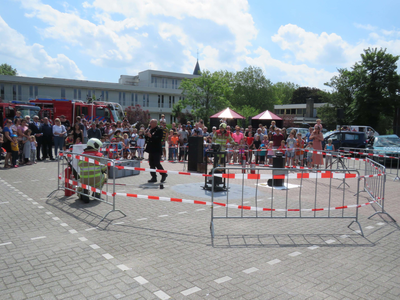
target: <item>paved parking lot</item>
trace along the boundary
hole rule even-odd
[[[36,165],[0,171],[0,214],[1,218],[0,249],[0,299],[241,299],[400,299],[400,229],[385,214],[367,218],[375,211],[372,206],[361,207],[359,220],[365,235],[361,236],[347,227],[349,220],[337,219],[284,219],[216,220],[214,246],[210,236],[210,206],[121,197],[117,197],[117,205],[127,216],[113,211],[105,221],[100,220],[112,208],[103,203],[93,201],[88,204],[81,203],[76,196],[64,197],[63,190],[48,196],[57,186],[57,162],[40,162]],[[199,187],[205,183],[202,177],[170,175],[162,190],[158,185],[148,185],[149,173],[142,172],[137,176],[126,177],[118,180],[117,192],[211,201],[208,195]],[[399,201],[400,181],[393,181],[394,176],[388,176],[386,186],[386,209],[396,220],[400,220],[400,208]],[[179,163],[164,163],[165,169],[183,171],[183,165]],[[185,188],[190,187],[198,197],[190,196]],[[313,194],[309,191],[303,196],[312,198]]]

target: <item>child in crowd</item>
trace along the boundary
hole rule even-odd
[[[252,149],[253,147],[254,139],[253,135],[251,131],[249,131],[248,134],[247,141],[246,139],[247,147],[248,149]],[[248,162],[250,163],[252,160],[252,152],[250,152],[248,156]]]
[[[173,132],[173,136],[170,138],[171,144],[172,151],[172,155],[174,160],[177,160],[177,155],[178,147],[179,137],[177,132]],[[171,158],[172,160],[172,157]]]
[[[261,165],[265,164],[266,150],[267,146],[269,142],[268,143],[268,139],[264,139],[262,144],[261,144],[259,149],[260,149],[259,153],[260,165]]]
[[[319,127],[321,133],[322,131],[323,127],[321,123],[321,119],[317,119],[316,122],[317,122],[314,127],[315,128]]]
[[[242,163],[243,159],[247,162],[246,148],[247,148],[246,144],[246,140],[244,137],[242,140],[241,138],[238,148],[238,153],[239,163]]]
[[[253,145],[255,160],[255,164],[259,164],[259,152],[260,152],[259,150],[262,143],[261,139],[260,141],[260,137],[258,134],[255,138],[254,143],[253,141]]]
[[[289,139],[288,137],[286,143],[287,143],[287,147],[286,158],[287,166],[289,167],[294,166],[295,151],[296,143],[296,139],[294,138],[294,134],[292,131],[289,135]]]
[[[74,144],[73,131],[72,133],[71,131],[65,139],[64,148],[63,146],[64,151],[69,151],[70,147]]]
[[[306,149],[308,150],[307,155],[307,167],[310,168],[312,167],[313,148],[313,143],[314,142],[310,141],[307,146]]]
[[[295,163],[296,165],[300,164],[300,166],[304,166],[304,140],[303,142],[301,133],[297,133],[297,138],[295,146],[296,147],[295,154]]]
[[[33,135],[31,136],[30,137],[31,150],[30,153],[30,161],[34,164],[36,164],[36,154],[37,144],[36,139],[34,135]]]
[[[138,152],[138,157],[139,159],[143,159],[144,158],[143,154],[144,152],[145,140],[144,135],[142,130],[140,130],[139,134],[139,138],[138,138],[136,143]]]
[[[273,145],[273,141],[270,141],[268,144],[268,148],[266,149],[268,149],[267,153],[268,163],[270,165],[272,165],[274,153]]]
[[[325,157],[325,167],[327,170],[328,166],[329,164],[331,169],[332,169],[332,152],[335,151],[335,148],[333,144],[332,143],[332,139],[328,139],[328,144],[325,145],[325,151],[329,152]]]
[[[32,130],[28,129],[27,130],[26,129],[22,138],[23,150],[22,148],[23,153],[22,157],[25,164],[29,165],[33,164],[29,161],[30,157],[31,147],[30,138]]]
[[[130,144],[131,158],[136,158],[136,146],[137,140],[139,137],[136,128],[133,128],[133,132],[131,136],[131,138],[129,142]]]
[[[75,143],[76,144],[82,144],[81,139],[80,137],[77,137]]]
[[[19,153],[19,147],[18,142],[17,135],[13,134],[11,136],[12,140],[11,144],[12,162],[12,167],[13,165],[15,169],[16,168],[18,167],[17,162],[18,157]]]
[[[171,139],[173,136],[173,130],[169,130],[169,133],[167,138],[168,146],[168,160],[172,160],[173,153],[173,149]]]

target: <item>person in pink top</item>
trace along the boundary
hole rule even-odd
[[[243,133],[240,132],[240,130],[239,126],[237,126],[235,127],[235,131],[232,135],[233,140],[235,141],[236,145],[239,145],[241,141],[244,137]],[[237,149],[238,151],[238,146],[235,146],[234,148],[233,161],[234,163],[238,161],[238,154]],[[240,157],[239,160],[240,162]]]

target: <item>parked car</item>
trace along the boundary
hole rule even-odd
[[[382,135],[372,138],[369,142],[366,148],[373,150],[371,152],[378,155],[392,156],[396,157],[400,157],[400,139],[397,135],[393,134],[391,135]],[[394,159],[375,156],[372,158],[379,163],[389,163],[394,166],[397,166],[398,159]]]
[[[291,127],[290,127],[287,129],[288,137],[290,133],[294,128],[296,130],[296,134],[295,138],[297,137],[297,133],[301,133],[302,134],[302,138],[304,138],[309,131],[309,129],[307,128]]]
[[[367,144],[367,137],[365,133],[363,132],[340,131],[331,131],[324,134],[324,139],[322,143],[323,150],[324,148],[326,143],[328,143],[328,139],[332,139],[332,144],[334,145],[335,149],[336,150],[337,150],[341,147],[357,149],[355,148],[365,148]]]
[[[379,133],[373,128],[369,126],[363,125],[342,125],[342,128],[353,132],[364,132],[368,135],[370,131],[370,134],[375,136],[379,136]],[[340,129],[338,124],[337,129],[337,130]]]

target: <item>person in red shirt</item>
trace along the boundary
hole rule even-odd
[[[273,142],[273,147],[274,149],[278,149],[281,144],[281,141],[285,139],[284,138],[282,134],[281,135],[281,130],[280,128],[276,128],[275,131],[275,133],[272,138]]]
[[[253,135],[251,131],[248,132],[248,138],[247,136],[246,141],[248,148],[248,149],[252,149],[253,147],[254,139]],[[252,151],[250,151],[248,157],[248,162],[251,163],[252,159]]]

